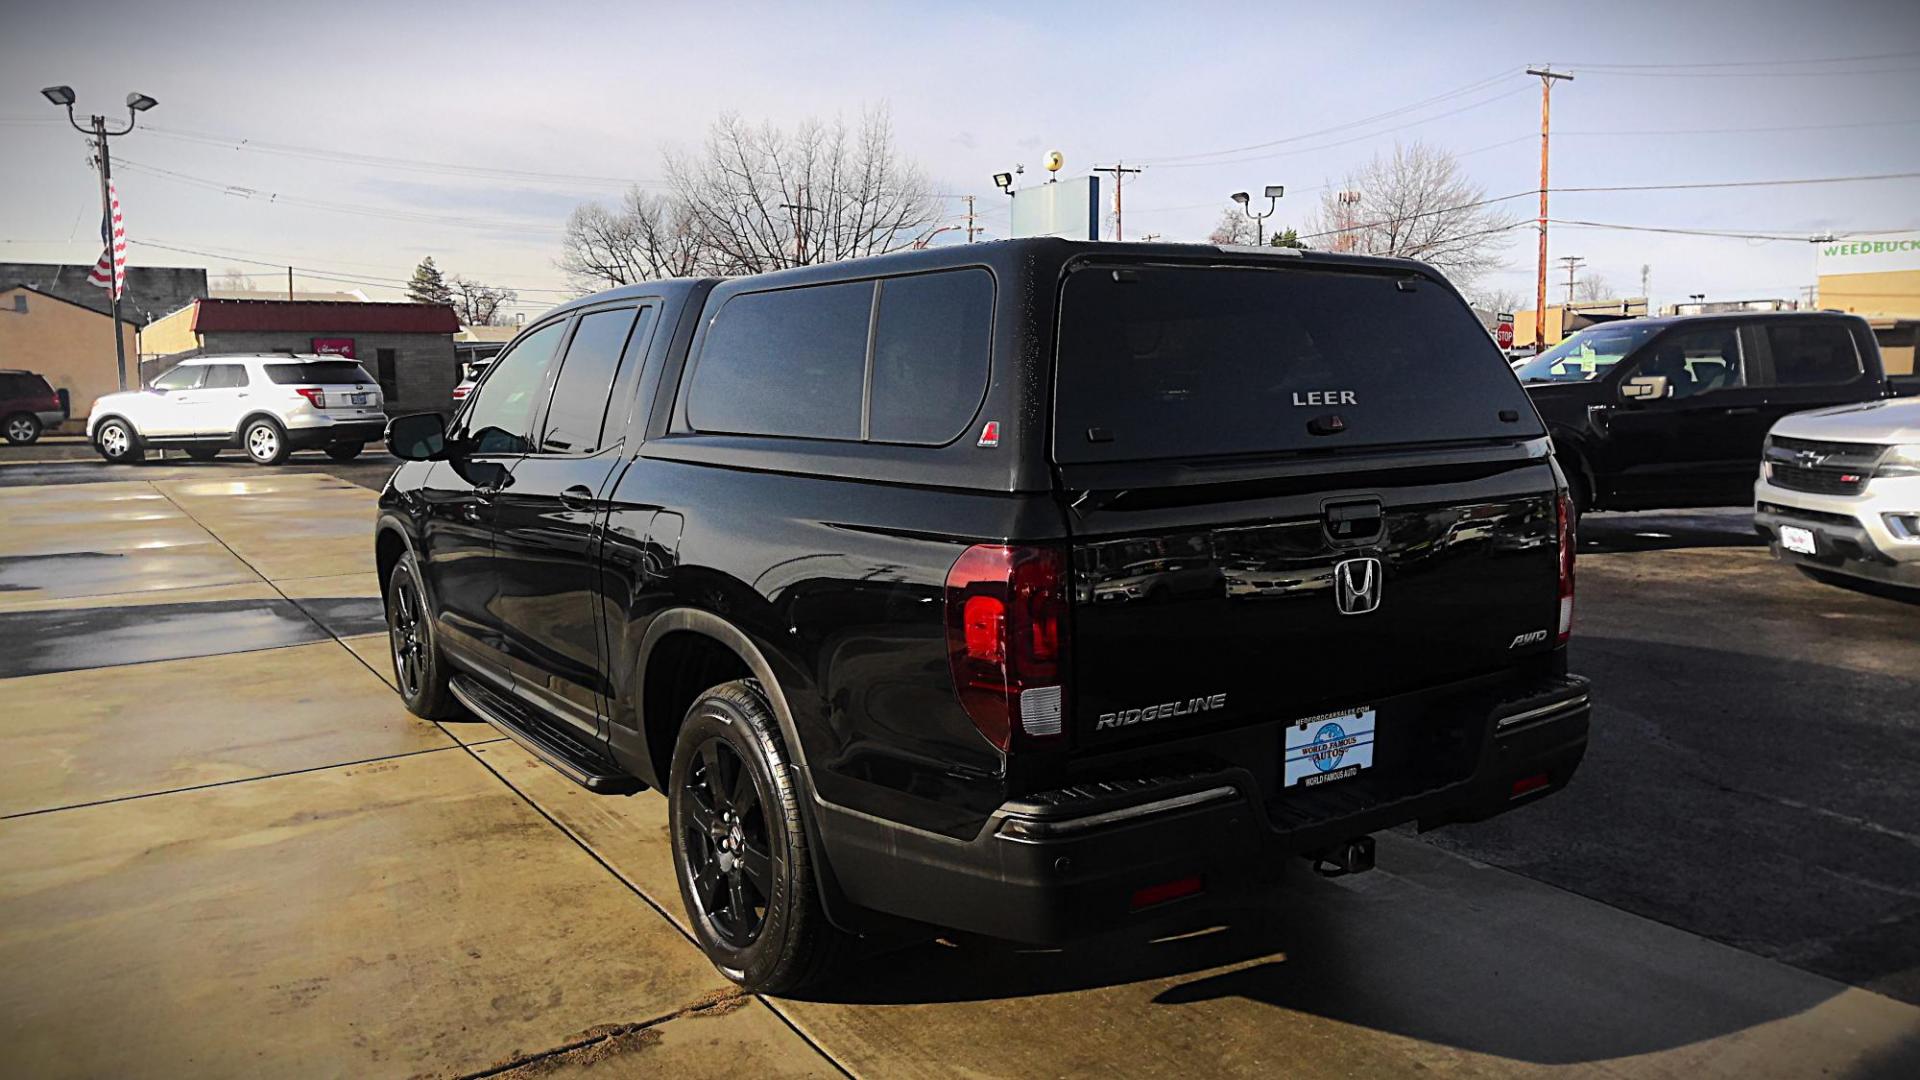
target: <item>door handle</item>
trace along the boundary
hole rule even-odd
[[[571,510],[580,511],[587,511],[592,509],[594,504],[593,493],[591,489],[583,485],[574,485],[563,490],[559,496],[559,500],[563,506]]]

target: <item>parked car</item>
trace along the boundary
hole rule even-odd
[[[1756,529],[1770,541],[1775,556],[1818,577],[1838,575],[1907,588],[1920,588],[1920,398],[1902,398],[1792,415],[1777,423],[1767,439],[1761,475],[1754,488]]]
[[[1892,394],[1871,329],[1858,316],[1818,312],[1745,313],[1645,318],[1602,324],[1581,330],[1516,370],[1548,425],[1580,511],[1749,505],[1765,434],[1780,418],[1795,412],[1886,398]]]
[[[385,426],[382,393],[373,377],[352,360],[314,355],[269,354],[193,357],[158,375],[146,389],[105,395],[95,400],[87,425],[87,435],[101,456],[112,463],[143,461],[146,449],[179,448],[196,460],[212,460],[223,448],[241,447],[256,464],[278,464],[296,449],[322,449],[337,461],[353,460],[368,442],[380,438]]]
[[[606,292],[555,309],[503,352],[451,428],[438,414],[395,418],[387,444],[404,461],[381,496],[375,544],[399,692],[416,715],[442,718],[462,704],[589,790],[664,792],[678,882],[696,939],[725,976],[758,990],[788,990],[824,973],[848,936],[930,924],[1034,943],[1136,925],[1270,888],[1279,857],[1305,854],[1329,875],[1370,868],[1375,830],[1475,820],[1524,806],[1568,784],[1588,740],[1588,683],[1567,672],[1574,552],[1570,506],[1538,414],[1465,302],[1438,273],[1414,262],[1300,251],[1030,239],[887,255],[723,281],[657,281]],[[1157,552],[1180,587],[1125,603],[1113,594],[1144,578],[1139,551]],[[1225,587],[1263,567],[1258,591]]]
[[[67,418],[67,409],[61,397],[42,375],[27,370],[0,370],[0,428],[9,444],[24,445],[35,443],[46,428],[60,426]]]
[[[452,399],[457,405],[466,399],[492,362],[491,358],[472,361],[464,366],[462,379],[452,391]]]

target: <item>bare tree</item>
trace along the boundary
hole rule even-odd
[[[243,271],[230,267],[224,270],[220,278],[216,281],[214,288],[224,291],[247,292],[258,291],[250,276]]]
[[[1405,257],[1429,262],[1464,288],[1500,264],[1498,249],[1502,233],[1515,223],[1487,202],[1484,188],[1467,179],[1453,154],[1417,141],[1407,146],[1397,145],[1390,156],[1378,156],[1325,191],[1310,231],[1300,237],[1320,248]]]
[[[1515,290],[1502,288],[1484,288],[1466,293],[1471,304],[1477,308],[1494,313],[1512,314],[1522,310],[1531,310],[1533,300]]]
[[[1574,289],[1574,298],[1576,302],[1594,302],[1615,299],[1617,295],[1612,285],[1603,276],[1593,272],[1588,272],[1577,279]]]
[[[628,190],[619,209],[610,209],[597,202],[579,205],[568,219],[559,266],[582,293],[653,279],[688,276],[707,270],[709,262],[685,205],[677,197],[648,194],[636,187]]]
[[[490,326],[503,325],[507,321],[504,309],[517,301],[517,292],[511,289],[491,287],[456,274],[450,281],[450,300],[463,326]]]
[[[665,169],[676,200],[684,208],[707,266],[720,273],[751,273],[875,254],[910,246],[940,215],[926,175],[898,150],[887,110],[869,109],[855,129],[838,119],[830,123],[808,119],[789,132],[770,123],[752,127],[736,114],[724,114],[711,126],[705,147],[697,157],[667,155]]]
[[[1255,222],[1235,206],[1223,210],[1221,217],[1208,237],[1208,243],[1219,245],[1251,245],[1255,243]]]

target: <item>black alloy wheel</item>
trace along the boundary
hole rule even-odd
[[[851,950],[851,938],[826,917],[804,819],[803,797],[772,702],[758,680],[744,679],[709,688],[692,704],[677,734],[663,791],[668,795],[669,829],[679,891],[696,941],[721,974],[747,989],[762,993],[785,993],[829,978]]]
[[[391,589],[389,604],[390,644],[399,688],[404,696],[410,699],[419,696],[424,686],[427,666],[425,635],[419,595],[410,576],[396,580]]]
[[[740,950],[753,944],[760,936],[774,892],[774,872],[765,794],[760,790],[755,774],[730,742],[716,734],[702,742],[679,791],[681,830],[696,918],[702,920],[725,944]]]

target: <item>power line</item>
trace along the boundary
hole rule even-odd
[[[1752,187],[1809,185],[1919,178],[1920,171],[1896,173],[1774,180],[1734,181],[1662,184],[1559,187],[1551,189],[1557,193],[1608,192],[1715,189]]]
[[[1551,219],[1553,223],[1576,227],[1720,238],[1728,238],[1752,240],[1805,242],[1810,239],[1806,231],[1783,230],[1751,231],[1746,232],[1678,227],[1667,227],[1623,224],[1574,219]],[[1890,229],[1864,230],[1845,230],[1840,239],[1858,236],[1885,235],[1913,231],[1915,227]]]
[[[1819,71],[1682,72],[1661,72],[1582,69],[1582,73],[1599,77],[1682,78],[1768,78],[1831,77],[1920,72],[1920,67],[1911,66],[1843,69]]]
[[[272,267],[278,270],[292,269],[303,275],[322,280],[337,281],[382,288],[401,289],[411,282],[409,277],[385,277],[377,275],[304,266],[284,260],[275,261],[197,249],[152,240],[132,239],[131,243],[141,247],[152,248],[211,259],[222,260]],[[575,295],[574,291],[565,289],[495,285],[519,293],[543,293],[571,297]]]
[[[1712,62],[1656,63],[1635,64],[1631,63],[1585,63],[1573,65],[1584,69],[1652,69],[1697,68],[1761,67],[1776,68],[1783,65],[1864,62],[1920,56],[1920,50],[1837,57]]]
[[[1337,148],[1453,116],[1531,91],[1531,87],[1522,86],[1431,116],[1344,139],[1267,154],[1211,161],[1177,161],[1170,163],[1153,163],[1159,168],[1175,169],[1196,168],[1257,162]]]
[[[1432,97],[1356,120],[1274,140],[1235,148],[1184,154],[1166,155],[1141,159],[1150,164],[1188,160],[1198,158],[1224,156],[1260,150],[1357,127],[1365,126],[1434,104],[1476,92],[1509,77],[1511,73],[1504,70],[1495,74]]]
[[[560,231],[559,226],[469,218],[458,218],[421,212],[343,204],[267,191],[241,185],[231,184],[123,159],[122,164],[141,174],[166,178],[191,186],[253,201],[263,200],[270,205],[283,203],[309,209],[387,220],[431,224],[445,227],[474,229],[481,231],[550,234]]]
[[[664,181],[650,178],[561,173],[516,169],[495,166],[368,154],[332,148],[312,147],[161,127],[146,129],[165,138],[223,147],[235,150],[284,156],[335,163],[478,178],[552,182],[568,184],[666,186]]]

